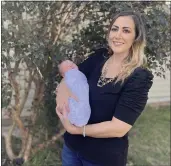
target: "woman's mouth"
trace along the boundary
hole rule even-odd
[[[114,41],[113,44],[116,46],[120,46],[124,44],[125,43],[119,42]]]

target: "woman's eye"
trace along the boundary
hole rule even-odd
[[[130,31],[128,30],[123,30],[124,33],[130,33]]]
[[[112,28],[111,31],[117,31],[117,28]]]

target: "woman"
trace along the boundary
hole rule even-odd
[[[61,83],[58,88],[57,99],[57,106],[56,111],[63,125],[67,132],[63,135],[65,141],[62,153],[62,162],[63,166],[126,166],[128,147],[128,132],[144,109],[148,98],[148,92],[152,85],[153,76],[152,73],[145,68],[146,57],[143,53],[145,45],[145,29],[141,17],[135,12],[128,11],[126,12],[121,12],[114,17],[109,29],[107,36],[107,40],[109,45],[110,50],[104,49],[100,49],[79,65],[79,69],[85,74],[88,80],[90,92],[89,92],[91,111],[91,116],[87,125],[81,128],[71,125],[66,117],[67,111],[63,107],[67,108],[67,102],[69,97],[73,97],[76,98],[69,90],[63,81]]]

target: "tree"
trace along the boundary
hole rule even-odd
[[[2,2],[2,8],[3,12],[2,17],[2,62],[1,64],[4,72],[8,72],[2,76],[6,77],[11,87],[10,100],[7,100],[7,107],[8,115],[12,118],[13,122],[8,134],[4,134],[6,145],[6,149],[8,156],[11,160],[22,158],[26,161],[30,155],[34,136],[35,138],[44,138],[48,139],[48,134],[43,126],[44,122],[39,119],[43,114],[44,106],[44,91],[46,86],[49,73],[54,65],[57,65],[57,59],[62,58],[62,45],[64,45],[67,39],[67,35],[78,26],[79,20],[79,14],[82,13],[87,3],[73,2]],[[28,95],[31,89],[31,84],[34,84],[34,96],[30,110],[31,114],[27,121],[27,125],[23,123],[20,116],[28,99]],[[11,136],[16,126],[20,129],[22,140],[22,145],[21,150],[18,155],[14,154],[11,144]],[[51,142],[58,138],[64,131],[62,130],[57,136],[53,136]],[[70,29],[66,31],[67,25],[70,25]],[[23,71],[22,80],[19,80]],[[56,63],[52,64],[55,59]],[[56,56],[56,51],[59,54]],[[5,83],[4,79],[3,83]]]
[[[47,146],[62,135],[65,130],[60,130],[61,128],[57,120],[55,113],[55,88],[60,80],[57,70],[57,64],[66,57],[78,63],[89,53],[95,49],[107,46],[105,35],[110,21],[115,13],[123,10],[132,9],[141,13],[146,25],[147,35],[147,41],[146,54],[148,58],[148,65],[150,69],[155,69],[158,75],[163,76],[165,71],[163,63],[170,69],[170,61],[168,62],[169,52],[170,54],[169,46],[170,33],[169,20],[169,13],[164,9],[168,9],[167,5],[162,2],[119,2],[111,1],[103,2],[88,2],[2,2],[2,9],[2,71],[9,73],[3,75],[6,79],[11,88],[7,96],[3,103],[7,105],[7,109],[10,115],[13,120],[13,124],[8,135],[4,135],[6,142],[6,148],[8,156],[12,160],[22,158],[27,161],[31,153],[36,152],[38,148],[32,148],[34,138],[40,142],[44,142],[41,147]],[[15,126],[19,128],[22,134],[22,147],[19,155],[14,155],[11,145],[11,136]],[[34,96],[30,110],[31,114],[26,125],[23,122],[20,115],[28,98],[32,83],[34,86]],[[24,69],[25,73],[23,79],[25,83],[23,87],[18,79]],[[55,128],[57,128],[57,135],[53,136]],[[4,94],[8,93],[4,85]],[[21,86],[25,93],[21,95]],[[1,82],[5,84],[5,78]],[[13,97],[15,102],[11,104]],[[158,67],[161,70],[157,71]],[[48,128],[49,124],[52,127]]]

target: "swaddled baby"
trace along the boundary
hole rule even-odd
[[[69,60],[65,60],[58,66],[61,74],[64,78],[64,80],[66,84],[70,89],[75,96],[77,96],[79,101],[74,100],[73,98],[69,98],[69,112],[68,117],[71,123],[75,125],[76,126],[82,127],[82,126],[86,125],[90,117],[91,111],[91,109],[89,103],[89,85],[88,85],[86,76],[81,72],[79,70],[76,64]]]

